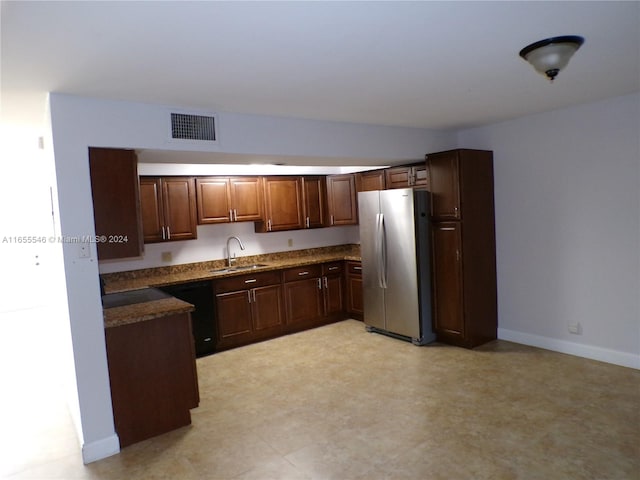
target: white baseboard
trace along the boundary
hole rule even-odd
[[[640,355],[612,350],[594,346],[579,344],[567,341],[550,338],[506,329],[498,328],[498,338],[504,340],[536,347],[604,362],[636,369],[640,369]]]
[[[120,452],[120,448],[119,437],[115,434],[106,438],[90,443],[85,443],[82,447],[82,451],[83,463],[86,464],[114,455]]]

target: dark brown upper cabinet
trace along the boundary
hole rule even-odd
[[[145,243],[185,240],[197,238],[196,206],[195,193],[195,179],[190,177],[140,177],[140,192],[143,230]]]
[[[198,224],[205,224],[226,223],[248,221],[260,221],[262,217],[262,185],[260,177],[198,177],[196,181],[196,196],[197,202]]]
[[[354,174],[342,174],[338,175],[330,175],[326,177],[327,191],[327,204],[328,226],[353,225],[358,224],[355,178]]]
[[[264,197],[264,212],[263,221],[256,224],[255,228],[256,232],[267,232],[300,229],[304,228],[303,205],[303,190],[301,177],[277,176],[263,177]]]
[[[101,148],[90,147],[89,152],[89,161],[94,213],[94,220],[96,236],[104,237],[105,241],[97,242],[97,252],[99,260],[135,257],[142,255],[143,251],[143,241],[136,153],[132,150]]]
[[[368,191],[382,190],[386,189],[385,169],[381,169],[377,170],[374,170],[355,173],[356,192]]]
[[[304,224],[304,228],[320,228],[325,226],[326,212],[326,181],[324,176],[304,176],[302,179],[303,205],[304,209],[303,214]]]
[[[385,170],[385,181],[387,189],[418,187],[428,187],[428,176],[426,163],[420,163],[420,164],[392,167]]]

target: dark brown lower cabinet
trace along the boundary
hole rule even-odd
[[[322,325],[345,318],[344,301],[343,262],[331,262],[331,263],[287,269],[284,273],[284,288],[286,323],[286,331],[295,331]]]
[[[218,350],[222,350],[277,336],[282,333],[283,316],[281,278],[279,272],[265,272],[252,275],[246,275],[215,281],[214,287],[218,336],[216,346]]]
[[[363,320],[363,302],[362,269],[361,262],[349,261],[346,264],[346,310],[348,315],[352,318],[359,320]]]
[[[328,320],[333,319],[337,316],[344,317],[344,291],[343,270],[342,261],[329,264],[322,265],[322,277],[323,299],[324,308],[323,315]]]
[[[460,224],[455,222],[441,223],[432,225],[432,240],[433,256],[432,260],[433,276],[433,290],[434,328],[440,335],[462,341],[465,334],[462,300],[462,280],[461,247],[461,237]]]
[[[105,334],[115,428],[123,447],[192,423],[189,410],[199,405],[199,394],[190,313],[167,316],[131,324],[107,328]]]

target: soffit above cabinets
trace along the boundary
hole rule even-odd
[[[170,151],[139,149],[137,153],[139,161],[139,174],[144,175],[315,175],[349,173],[384,168],[392,165],[418,162],[424,159],[372,159],[352,158],[285,156],[242,154],[235,154],[216,152]]]

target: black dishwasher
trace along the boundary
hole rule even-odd
[[[195,306],[195,311],[191,312],[192,320],[192,327],[195,344],[196,357],[206,356],[215,352],[216,336],[215,310],[214,305],[212,285],[210,281],[201,281],[161,287],[159,289],[179,299],[189,303]]]

